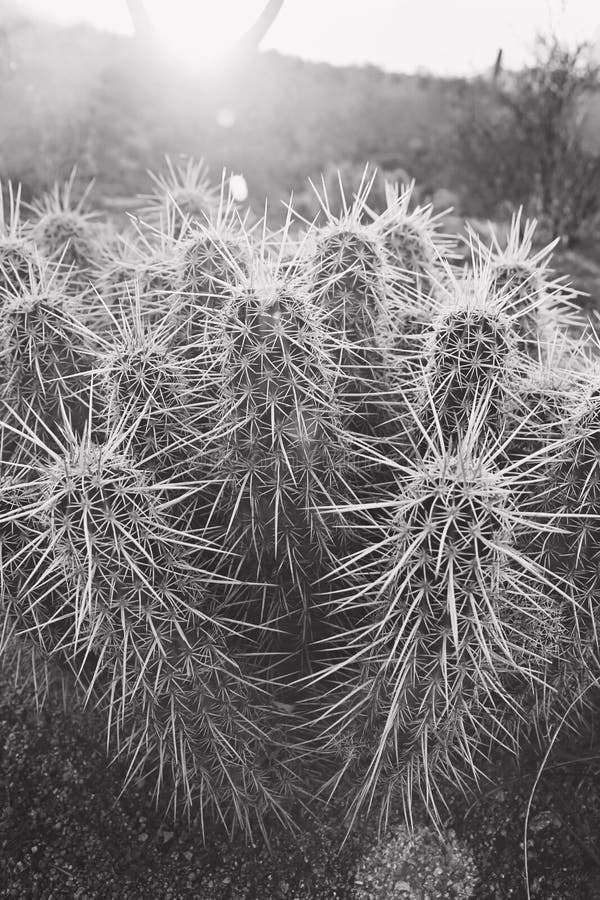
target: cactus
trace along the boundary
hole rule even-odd
[[[21,188],[14,189],[10,182],[7,191],[8,204],[5,203],[3,187],[0,182],[0,305],[6,296],[30,288],[31,279],[38,275],[41,267],[41,261],[31,234],[31,230],[22,219],[21,210]]]
[[[208,304],[214,303],[227,287],[241,276],[248,275],[250,270],[252,253],[247,233],[234,222],[198,227],[190,233],[182,243],[177,267],[181,292],[202,299]]]
[[[77,278],[77,284],[87,285],[90,276],[99,264],[101,255],[101,232],[95,227],[93,214],[84,212],[84,208],[93,183],[89,185],[77,202],[73,197],[76,174],[74,169],[67,182],[61,186],[57,183],[51,191],[32,205],[31,209],[35,217],[33,228],[33,237],[41,254],[64,270],[71,270]]]
[[[562,655],[554,669],[554,677],[562,688],[554,705],[560,709],[565,701],[585,691],[595,677],[598,655],[598,625],[600,614],[597,601],[598,568],[597,563],[597,511],[599,479],[597,454],[600,431],[597,378],[592,370],[578,396],[570,395],[572,410],[563,414],[557,452],[548,457],[542,489],[528,504],[535,512],[548,515],[553,529],[546,535],[533,534],[527,548],[529,555],[541,561],[554,576],[553,598],[560,615],[567,637]]]
[[[78,308],[78,301],[65,290],[65,281],[45,265],[36,279],[31,271],[28,286],[22,285],[20,289],[6,291],[4,305],[0,308],[0,331],[2,335],[3,353],[2,366],[4,377],[0,395],[13,411],[25,419],[36,418],[40,426],[47,429],[59,414],[62,406],[69,411],[72,427],[77,431],[83,427],[87,411],[85,350],[79,345],[75,325]]]
[[[509,475],[496,467],[493,454],[473,451],[482,442],[472,434],[452,452],[430,448],[422,460],[409,464],[398,461],[395,486],[381,499],[379,512],[371,502],[362,513],[365,535],[375,535],[344,566],[352,586],[339,602],[345,607],[359,602],[366,611],[365,622],[340,638],[350,649],[347,666],[338,664],[349,709],[341,701],[331,728],[356,745],[359,765],[367,764],[363,782],[355,798],[355,812],[377,790],[387,810],[397,794],[409,809],[414,791],[420,792],[430,808],[434,809],[441,782],[478,774],[483,735],[508,742],[519,718],[513,681],[527,685],[539,678],[546,650],[539,634],[552,635],[558,628],[554,608],[545,599],[543,570],[532,578],[530,561],[517,554],[515,533],[520,516],[511,497],[516,488]],[[354,686],[348,693],[346,667],[353,674]]]
[[[170,233],[165,233],[146,228],[142,223],[136,222],[131,230],[117,242],[105,249],[104,269],[94,283],[100,293],[105,307],[113,311],[117,318],[134,312],[149,323],[164,316],[179,300],[175,240]]]
[[[532,247],[537,224],[535,220],[522,220],[522,214],[520,209],[513,217],[505,248],[501,246],[495,234],[491,249],[481,248],[490,265],[493,288],[504,301],[506,308],[516,319],[516,328],[523,349],[538,360],[543,360],[561,332],[563,337],[569,327],[578,325],[576,310],[572,302],[578,294],[565,283],[565,278],[553,278],[549,265],[552,251],[559,239],[534,253]]]
[[[210,220],[219,207],[219,189],[212,186],[208,176],[208,169],[202,160],[197,162],[189,158],[177,165],[167,156],[166,163],[167,169],[166,173],[152,174],[154,189],[150,194],[142,197],[140,203],[140,216],[142,220],[162,229],[169,227],[175,237],[181,237],[192,223],[197,222],[202,224]]]
[[[193,388],[197,386],[189,365],[177,347],[178,326],[173,313],[149,322],[141,314],[141,299],[138,295],[128,316],[123,309],[119,318],[113,317],[113,331],[107,340],[98,335],[96,352],[92,360],[92,373],[101,399],[99,405],[106,417],[108,428],[117,427],[128,431],[127,444],[134,456],[145,465],[165,473],[176,468],[178,460],[187,453],[194,442],[190,420],[190,409],[194,404]]]
[[[207,434],[208,459],[215,459],[207,475],[221,484],[210,517],[223,523],[226,546],[236,549],[251,580],[264,584],[252,604],[264,623],[278,623],[278,653],[308,653],[312,628],[311,587],[324,560],[331,554],[331,526],[319,508],[332,502],[344,476],[343,465],[345,446],[334,390],[335,369],[323,339],[322,313],[311,302],[304,282],[283,279],[277,268],[260,264],[232,290],[223,318],[224,338],[213,430]],[[292,646],[279,646],[281,639],[292,642]]]
[[[384,217],[387,221],[386,242],[400,267],[409,274],[415,284],[420,280],[433,280],[441,259],[450,259],[456,242],[451,236],[441,234],[438,230],[440,217],[447,211],[434,215],[432,205],[417,207],[410,211],[415,185],[413,180],[409,186],[401,186],[388,184],[386,193],[387,207]]]
[[[289,825],[295,805],[336,790],[345,795],[350,823],[374,800],[384,820],[397,801],[410,817],[419,798],[435,816],[448,778],[467,788],[496,747],[518,750],[522,735],[544,722],[598,672],[595,517],[597,402],[590,361],[567,331],[573,314],[563,312],[564,284],[550,274],[550,248],[533,252],[533,225],[516,218],[506,248],[472,241],[470,271],[456,271],[452,243],[440,234],[431,207],[411,209],[412,189],[388,188],[388,208],[377,215],[370,210],[368,180],[336,216],[323,197],[325,224],[297,230],[292,211],[278,234],[238,211],[225,186],[211,188],[202,165],[191,162],[154,179],[155,191],[138,204],[139,220],[116,240],[73,203],[74,178],[36,206],[32,225],[21,222],[15,191],[0,236],[0,329],[3,339],[0,498],[0,650],[17,645],[60,668],[106,716],[109,744],[128,761],[129,778],[152,773],[158,800],[177,812],[209,809],[229,827],[270,830],[274,818]],[[589,392],[572,417],[572,382]]]
[[[219,210],[214,223],[197,226],[180,241],[176,251],[176,281],[179,291],[177,314],[182,323],[192,358],[215,339],[218,343],[219,311],[226,303],[233,285],[248,277],[252,268],[253,250],[251,238],[234,210],[228,206]]]
[[[102,445],[65,439],[63,455],[47,450],[48,461],[31,467],[23,481],[5,482],[3,493],[11,507],[3,518],[13,531],[15,507],[22,531],[35,534],[28,542],[21,536],[21,550],[6,559],[5,577],[10,577],[11,597],[6,615],[17,622],[21,636],[31,637],[76,671],[79,682],[104,705],[120,751],[130,753],[132,770],[149,758],[158,763],[158,787],[170,765],[174,776],[173,803],[182,789],[185,804],[200,796],[203,804],[235,805],[235,813],[245,825],[253,804],[243,805],[251,790],[258,820],[278,788],[276,767],[261,769],[260,699],[249,706],[252,690],[226,651],[226,637],[233,633],[231,616],[225,621],[203,587],[207,582],[196,553],[190,557],[190,536],[177,531],[177,521],[163,497],[170,492],[119,449],[122,437],[118,430]],[[25,491],[27,505],[17,502]]]
[[[479,272],[466,281],[452,285],[432,322],[425,346],[425,368],[420,389],[424,417],[431,419],[432,411],[436,422],[431,422],[430,429],[434,434],[436,425],[447,440],[466,431],[473,410],[482,399],[486,405],[485,418],[486,430],[500,431],[502,419],[502,406],[520,365],[515,351],[516,337],[512,323],[491,295],[488,284]]]
[[[438,291],[444,284],[454,256],[456,241],[450,236],[439,232],[440,214],[434,215],[432,205],[410,208],[413,201],[414,181],[407,186],[386,184],[387,208],[380,218],[380,226],[385,236],[385,246],[390,258],[401,273],[397,283],[397,289],[403,301],[400,309],[396,311],[396,317],[401,326],[396,339],[401,345],[411,349],[419,335],[428,328],[438,309]]]
[[[403,276],[393,262],[386,246],[383,216],[366,223],[369,183],[363,185],[350,206],[344,201],[343,215],[336,217],[329,211],[326,196],[322,202],[327,221],[323,227],[308,232],[296,264],[310,272],[311,289],[316,301],[326,312],[323,322],[327,334],[330,352],[338,368],[336,394],[342,407],[347,410],[345,425],[350,430],[367,435],[385,431],[385,424],[394,414],[390,407],[395,346],[402,302],[397,286]]]
[[[564,357],[559,353],[557,358],[550,358],[547,364],[531,371],[526,371],[513,382],[511,391],[503,406],[506,429],[510,435],[510,441],[507,446],[507,455],[512,461],[539,468],[549,465],[564,438],[564,426],[571,404],[577,400],[574,386],[580,379],[576,377],[576,373],[564,368]]]

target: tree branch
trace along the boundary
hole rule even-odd
[[[144,4],[144,0],[127,0],[127,6],[133,24],[136,37],[146,43],[154,43],[156,40],[156,31],[147,12]]]
[[[499,48],[493,69],[492,77],[492,81],[495,85],[498,81],[502,71],[503,55],[503,48]]]
[[[240,39],[236,49],[244,51],[256,51],[278,15],[283,5],[284,0],[268,0],[262,12],[254,24],[245,33]]]

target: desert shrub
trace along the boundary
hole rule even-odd
[[[370,208],[368,183],[338,212],[321,197],[325,222],[276,232],[237,209],[225,181],[212,188],[202,164],[191,163],[156,177],[133,226],[118,237],[72,202],[73,180],[33,205],[33,219],[23,222],[16,191],[4,217],[0,245],[6,256],[0,293],[0,333],[3,338],[0,496],[2,648],[16,642],[58,664],[106,716],[109,744],[129,762],[129,778],[153,776],[157,798],[190,815],[195,809],[248,831],[290,821],[294,805],[334,790],[345,798],[349,826],[367,806],[378,806],[383,822],[400,803],[409,818],[417,801],[436,817],[448,782],[468,788],[495,747],[518,751],[523,731],[543,732],[559,694],[568,705],[581,682],[569,665],[597,675],[595,529],[595,377],[579,343],[566,334],[573,317],[567,287],[549,271],[551,247],[532,251],[532,225],[515,220],[506,243],[484,246],[471,236],[472,265],[461,270],[430,206],[414,206],[413,188],[387,187],[383,213]],[[568,418],[572,381],[587,399],[574,419]],[[30,254],[26,273],[19,252]]]
[[[509,203],[515,208],[524,204],[530,215],[537,216],[547,236],[560,235],[568,242],[587,237],[590,229],[596,227],[599,209],[597,200],[600,181],[600,157],[595,147],[593,113],[600,86],[599,71],[590,46],[583,44],[571,49],[555,38],[539,38],[534,63],[516,73],[507,73],[492,83],[480,81],[470,91],[457,123],[457,170],[470,195],[469,207],[475,215],[488,215]]]

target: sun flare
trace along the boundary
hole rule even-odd
[[[259,0],[168,0],[146,0],[145,6],[166,49],[180,60],[192,65],[201,65],[216,61],[225,56],[231,47],[252,24],[260,13],[264,3]]]

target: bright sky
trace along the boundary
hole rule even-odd
[[[516,68],[529,57],[535,34],[553,28],[565,41],[591,40],[597,45],[600,59],[600,10],[596,0],[415,0],[284,0],[283,8],[262,46],[314,60],[324,60],[335,64],[372,63],[389,70],[408,72],[425,70],[441,74],[470,74],[492,66],[499,47],[503,47],[505,65]],[[265,0],[144,0],[169,50],[191,61],[208,48],[212,54],[245,29],[263,7]],[[125,0],[16,0],[20,4],[63,22],[86,21],[103,28],[126,32],[131,28]]]

